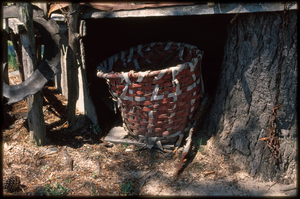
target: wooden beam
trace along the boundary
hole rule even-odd
[[[19,11],[17,7],[18,6],[5,6],[2,8],[6,10],[6,12],[3,12],[3,19],[10,18],[15,18],[13,17],[18,16]]]
[[[19,19],[15,18],[9,18],[8,21],[9,28],[13,31],[14,34],[21,34],[26,31],[24,23],[22,23]]]
[[[136,17],[141,17],[164,16],[174,16],[197,15],[222,14],[247,13],[261,12],[265,12],[284,11],[284,4],[280,2],[273,3],[271,2],[263,3],[257,2],[252,3],[214,3],[214,5],[209,4],[205,3],[192,5],[178,6],[163,7],[153,8],[146,8],[130,10],[110,11],[106,11],[94,9],[87,6],[80,16],[80,19],[99,18],[113,18]],[[293,1],[288,3],[288,10],[298,10],[297,2]]]
[[[19,17],[20,21],[24,23],[27,31],[26,34],[20,34],[20,38],[22,46],[22,61],[24,69],[24,76],[25,80],[29,78],[37,68],[37,58],[35,48],[35,40],[33,22],[33,18],[32,20],[33,14],[32,5],[29,3],[19,3],[19,10],[20,14]],[[37,145],[44,145],[45,140],[46,130],[44,118],[42,109],[43,103],[43,96],[40,91],[33,95],[32,95],[27,98],[28,112],[28,124],[30,132],[30,139],[36,142]]]
[[[43,10],[44,14],[44,18],[47,19],[48,12],[47,3],[32,3],[32,5],[34,5],[38,7]]]

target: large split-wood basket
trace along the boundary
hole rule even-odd
[[[112,93],[117,101],[127,131],[138,140],[147,143],[149,148],[156,144],[160,149],[163,146],[179,146],[183,136],[190,128],[190,121],[199,105],[200,100],[204,90],[201,71],[201,67],[202,55],[200,50],[195,46],[183,43],[169,42],[153,42],[153,43],[135,46],[126,51],[123,51],[112,56],[101,62],[97,69],[97,76],[106,79]]]

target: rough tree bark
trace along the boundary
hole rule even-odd
[[[78,25],[78,19],[80,11],[80,4],[76,3],[69,3],[68,24],[68,35],[69,45],[67,53],[67,60],[68,82],[68,120],[69,126],[73,126],[75,123],[75,118],[76,102],[78,98],[78,70],[77,57],[80,58],[79,51],[79,45],[78,38],[79,40]]]
[[[287,20],[284,41],[284,46],[279,99],[279,105],[284,105],[278,110],[276,122],[278,126],[280,149],[281,156],[277,167],[274,163],[274,159],[264,141],[259,141],[259,139],[268,136],[268,123],[270,119],[271,109],[275,106],[276,84],[275,80],[280,52],[279,48],[281,39],[283,12],[240,14],[233,23],[228,25],[228,36],[224,51],[224,57],[220,77],[220,82],[211,108],[207,115],[200,132],[208,134],[212,136],[207,143],[207,152],[212,151],[230,156],[235,164],[256,177],[266,181],[271,180],[282,180],[287,179],[291,182],[296,181],[297,165],[297,113],[296,109],[297,99],[296,91],[297,87],[297,15],[296,11],[287,11]]]

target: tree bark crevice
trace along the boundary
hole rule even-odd
[[[296,174],[296,150],[297,128],[296,130],[297,118],[296,106],[297,100],[296,94],[297,84],[297,30],[296,26],[297,16],[295,11],[287,11],[287,20],[285,32],[284,46],[279,101],[279,105],[284,104],[277,112],[277,117],[276,121],[280,137],[280,151],[282,155],[280,159],[279,166],[274,166],[274,159],[271,154],[269,149],[265,147],[265,142],[258,139],[268,136],[268,126],[270,118],[271,110],[275,105],[276,87],[276,76],[280,51],[279,47],[280,45],[282,29],[282,12],[266,13],[262,13],[240,14],[233,24],[229,24],[227,29],[228,35],[224,50],[224,55],[220,78],[220,82],[217,89],[213,103],[200,131],[204,133],[208,132],[212,136],[208,143],[210,150],[221,151],[225,153],[230,154],[236,165],[241,167],[253,175],[264,180],[270,180],[287,176],[294,181]],[[282,136],[281,131],[289,132],[287,136]]]

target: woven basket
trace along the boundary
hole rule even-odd
[[[201,51],[192,45],[182,43],[170,42],[153,42],[153,43],[135,46],[126,51],[123,51],[112,56],[103,61],[97,68],[97,76],[106,79],[111,91],[117,102],[127,131],[138,140],[147,144],[149,148],[156,144],[162,149],[162,144],[172,146],[179,146],[183,136],[190,128],[190,121],[199,105],[200,99],[203,94],[204,90],[201,72],[201,66],[202,56]]]

